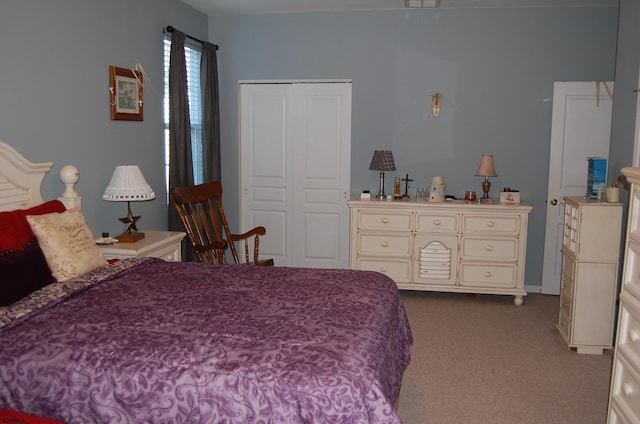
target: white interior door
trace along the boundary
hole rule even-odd
[[[562,198],[566,196],[585,196],[587,188],[587,157],[609,157],[609,151],[612,104],[603,84],[592,82],[555,82],[554,87],[547,203],[543,271],[542,294],[560,294],[561,253],[563,230],[563,207]],[[611,91],[614,86],[613,82],[606,82]]]
[[[259,224],[267,227],[267,234],[261,241],[261,252],[263,257],[273,257],[278,266],[288,266],[330,268],[347,268],[349,261],[348,245],[349,225],[349,212],[346,205],[350,184],[351,84],[346,82],[332,83],[265,83],[241,85],[241,223],[243,230]]]

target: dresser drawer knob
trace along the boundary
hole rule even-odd
[[[490,227],[490,228],[495,226],[495,222],[493,221],[488,221],[486,225],[488,226],[486,227]]]
[[[384,248],[388,247],[389,243],[385,241],[383,242],[381,242],[380,245],[382,247],[386,247]]]
[[[492,273],[488,271],[487,270],[484,274],[485,277],[490,278],[492,275]]]
[[[381,222],[384,224],[386,224],[390,222],[390,219],[386,217],[385,217],[381,219]]]
[[[437,226],[441,225],[441,221],[437,219],[435,219],[434,221],[433,219],[433,224]]]
[[[640,339],[640,335],[637,331],[633,330],[630,330],[629,333],[629,337],[630,341],[635,343],[636,342]]]
[[[633,394],[634,392],[633,388],[630,384],[626,383],[622,384],[622,392],[627,396],[629,396]]]
[[[494,246],[492,245],[486,245],[485,248],[486,251],[490,252],[494,250]]]

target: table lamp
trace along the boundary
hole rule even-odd
[[[378,199],[384,199],[386,196],[384,190],[384,171],[394,171],[396,170],[392,153],[392,151],[388,150],[375,150],[372,159],[369,170],[380,171],[380,183],[378,195],[375,197]]]
[[[484,177],[484,181],[482,183],[483,196],[482,199],[489,199],[489,193],[491,185],[489,181],[488,177],[496,177],[497,175],[494,165],[493,159],[493,155],[483,154],[482,156],[480,165],[475,175]]]
[[[127,217],[118,219],[125,224],[123,233],[115,238],[120,242],[127,243],[132,243],[144,238],[144,233],[137,230],[136,222],[141,218],[133,215],[130,206],[130,201],[145,201],[155,199],[155,193],[146,181],[139,167],[137,166],[117,166],[113,174],[110,182],[103,195],[103,200],[112,201],[127,201]]]

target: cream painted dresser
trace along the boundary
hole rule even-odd
[[[378,271],[387,275],[394,280],[400,289],[413,290],[514,295],[516,305],[521,305],[526,292],[524,288],[524,277],[528,219],[532,207],[524,204],[483,203],[460,201],[438,203],[410,200],[393,201],[367,200],[351,200],[347,202],[351,212],[350,255],[350,267],[354,269]]]
[[[629,203],[623,268],[619,301],[619,308],[617,330],[611,381],[608,417],[608,424],[623,424],[640,423],[640,168],[632,168],[628,167],[621,170],[631,184]]]
[[[614,330],[621,237],[622,203],[610,203],[579,197],[565,197],[563,242],[562,249],[562,267],[558,330],[569,346],[576,349],[578,353],[595,354],[602,354],[604,349],[612,348]]]

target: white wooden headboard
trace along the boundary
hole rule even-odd
[[[0,140],[0,211],[28,208],[43,202],[41,194],[41,184],[44,178],[53,166],[53,162],[33,163],[26,159],[12,147]]]

